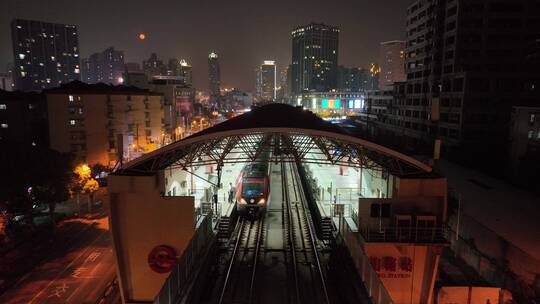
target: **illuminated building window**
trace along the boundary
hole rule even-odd
[[[24,54],[19,54],[19,58],[22,60],[23,59],[25,59],[26,55]]]
[[[6,110],[7,109],[7,105],[5,104],[0,104],[0,110]]]
[[[68,99],[69,97],[69,101],[74,101],[74,96],[73,95],[69,95]]]
[[[528,133],[528,139],[532,139],[534,135],[534,131],[532,130],[531,129]]]
[[[8,128],[8,124],[6,123],[2,123],[1,125],[0,123],[0,127],[3,128]]]
[[[75,124],[76,126],[76,120],[72,119],[70,121],[70,125],[74,126]]]

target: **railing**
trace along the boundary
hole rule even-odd
[[[359,229],[361,234],[367,242],[394,242],[417,243],[448,243],[448,229],[444,227],[418,228],[420,227],[404,227],[386,226],[381,228],[377,227],[376,228],[367,226]]]
[[[212,215],[210,212],[201,223],[195,234],[183,252],[180,258],[158,294],[154,300],[154,304],[176,304],[185,296],[190,286],[193,282],[201,267],[205,259],[206,253],[213,243],[215,236],[212,226]]]
[[[371,303],[378,304],[390,304],[394,303],[387,290],[383,284],[377,273],[372,266],[368,257],[365,253],[362,247],[359,235],[355,228],[350,226],[347,221],[342,221],[341,226],[339,230],[341,234],[341,239],[346,245],[354,262],[356,270],[363,282],[365,288],[371,298]]]

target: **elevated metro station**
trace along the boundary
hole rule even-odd
[[[109,177],[110,217],[120,290],[125,303],[431,303],[440,255],[443,247],[448,245],[445,222],[447,215],[447,180],[433,171],[430,166],[411,157],[359,138],[301,108],[280,104],[273,104],[258,108],[143,156],[125,165]],[[260,160],[263,154],[268,165],[268,197],[261,203],[241,200],[242,173],[246,165]],[[264,205],[264,212],[252,217],[238,212],[238,204],[253,207],[258,204]]]

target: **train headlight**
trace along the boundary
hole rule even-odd
[[[261,198],[258,202],[258,204],[264,204],[266,202],[264,198]]]
[[[239,202],[239,204],[246,204],[247,203],[245,199],[243,198],[241,198]]]

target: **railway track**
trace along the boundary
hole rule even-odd
[[[309,213],[306,203],[307,203],[299,180],[299,176],[294,164],[286,164],[282,162],[281,170],[282,174],[283,206],[283,218],[284,230],[288,244],[287,249],[289,265],[290,270],[294,288],[293,295],[289,294],[289,300],[293,303],[322,303],[329,304],[330,302],[326,285],[325,274],[320,260],[314,226]]]
[[[219,300],[213,303],[223,304],[228,303],[271,303],[276,302],[265,297],[274,297],[265,289],[272,288],[275,282],[268,282],[262,274],[274,267],[283,267],[283,289],[275,292],[284,295],[280,302],[295,303],[330,304],[327,288],[325,274],[319,255],[318,242],[303,190],[294,164],[287,164],[282,161],[280,170],[281,188],[281,203],[277,194],[278,200],[273,210],[273,219],[266,213],[258,219],[239,218],[229,244],[228,259],[223,269],[223,276],[220,282],[220,289],[216,290]],[[280,223],[280,232],[283,236],[282,245],[277,248],[275,234],[271,246],[267,249],[267,225],[273,225],[276,229],[276,223]],[[276,215],[279,219],[279,211],[282,219],[277,220]],[[274,187],[280,186],[277,182]]]
[[[229,303],[254,303],[254,291],[256,287],[256,281],[259,259],[264,242],[262,241],[264,232],[264,216],[256,220],[249,220],[244,218],[240,218],[237,225],[235,241],[218,303],[220,304]],[[243,279],[248,277],[250,278],[249,282]]]

